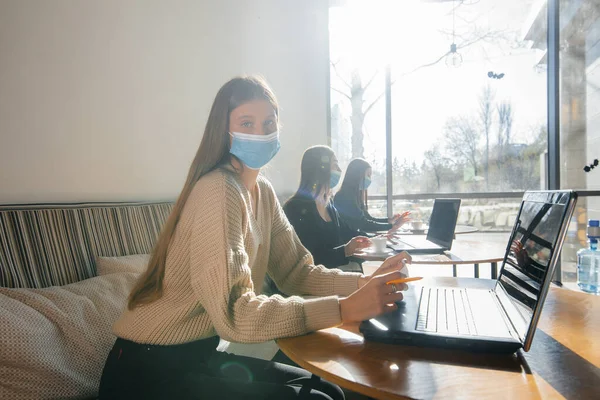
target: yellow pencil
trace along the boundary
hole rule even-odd
[[[406,283],[408,282],[415,281],[423,279],[423,277],[408,277],[406,278],[398,279],[387,282],[385,283],[389,285],[392,284]]]

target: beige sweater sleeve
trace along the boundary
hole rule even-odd
[[[304,247],[287,218],[270,184],[264,179],[263,184],[267,186],[272,206],[273,223],[271,233],[271,247],[269,259],[268,272],[279,289],[289,295],[306,295],[321,296],[336,295],[347,296],[358,289],[358,279],[362,274],[345,272],[338,269],[329,269],[321,265],[315,266],[313,258],[309,251]]]
[[[289,297],[257,295],[254,291],[248,257],[244,245],[244,233],[247,227],[247,216],[243,197],[233,183],[226,179],[211,181],[198,189],[204,193],[212,193],[207,196],[190,197],[195,211],[195,219],[190,241],[190,271],[193,289],[219,335],[226,340],[236,342],[262,342],[278,338],[301,335],[311,331],[339,325],[341,321],[338,299],[333,296],[304,301],[301,297]],[[287,246],[282,240],[279,245]]]

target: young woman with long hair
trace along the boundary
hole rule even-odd
[[[132,290],[127,308],[113,327],[117,339],[105,365],[100,386],[99,399],[214,399],[283,399],[287,398],[342,399],[344,395],[337,386],[318,380],[311,380],[309,372],[291,366],[215,351],[220,337],[233,342],[251,343],[298,335],[348,322],[358,322],[395,309],[395,302],[402,299],[402,293],[394,291],[386,281],[403,277],[399,271],[403,258],[411,259],[406,253],[387,259],[372,277],[313,265],[311,256],[302,245],[286,218],[269,182],[258,174],[260,170],[279,150],[278,116],[279,110],[274,95],[263,80],[253,77],[239,77],[229,81],[218,92],[210,112],[200,146],[190,168],[184,187],[155,245],[148,267]],[[260,294],[266,273],[289,298]],[[299,295],[318,296],[308,300]],[[397,289],[407,290],[405,283]]]
[[[334,203],[342,218],[352,229],[372,233],[385,230],[391,233],[399,229],[402,225],[410,220],[408,212],[397,214],[390,218],[375,218],[370,215],[367,208],[367,194],[368,188],[371,182],[372,169],[370,164],[363,159],[358,158],[352,160],[348,165],[341,188],[336,194],[334,198]]]

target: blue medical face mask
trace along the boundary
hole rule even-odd
[[[361,190],[367,190],[371,183],[371,179],[369,177],[365,177],[363,181],[360,183],[359,188]]]
[[[341,177],[341,171],[335,170],[331,170],[330,177],[330,188],[333,188],[338,184]]]
[[[268,135],[262,135],[248,134],[236,132],[230,132],[233,138],[230,150],[231,154],[236,156],[244,165],[251,169],[260,169],[265,165],[276,155],[280,148],[279,136],[279,132],[276,131]]]

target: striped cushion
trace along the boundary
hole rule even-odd
[[[150,253],[153,245],[172,208],[172,203],[108,203],[60,205],[4,206],[0,207],[0,287],[23,288],[41,288],[56,285],[65,285],[95,276],[96,272],[94,261],[95,257]]]

